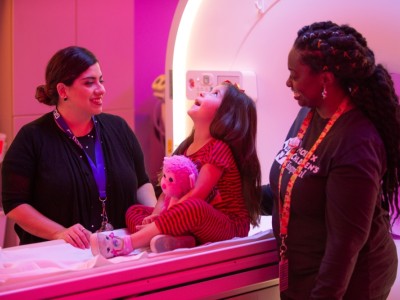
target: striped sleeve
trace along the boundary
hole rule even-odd
[[[214,144],[209,156],[209,161],[207,162],[219,168],[223,169],[224,171],[228,171],[230,167],[233,163],[234,165],[234,160],[233,155],[229,147],[226,143],[223,142],[218,140]]]

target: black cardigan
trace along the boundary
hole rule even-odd
[[[66,227],[79,223],[92,232],[96,231],[101,225],[101,203],[98,198],[98,190],[89,164],[83,151],[58,128],[54,121],[52,113],[48,113],[21,128],[7,152],[3,162],[2,172],[3,194],[3,206],[6,213],[23,203],[29,204],[50,219]],[[101,130],[101,139],[106,167],[107,181],[107,199],[106,204],[109,221],[116,229],[125,227],[125,213],[128,207],[137,202],[137,188],[150,181],[145,170],[142,150],[136,137],[126,122],[120,117],[104,113],[96,116]],[[28,233],[16,224],[15,228],[22,244],[44,241]]]

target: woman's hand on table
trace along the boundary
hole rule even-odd
[[[56,235],[56,239],[62,239],[66,242],[77,248],[83,249],[87,249],[90,248],[90,238],[91,232],[83,227],[82,225],[78,223],[70,227],[58,232]]]

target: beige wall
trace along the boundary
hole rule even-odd
[[[5,132],[8,137],[8,145],[23,125],[54,108],[38,103],[34,98],[35,91],[37,86],[44,83],[45,70],[48,60],[58,50],[67,46],[76,45],[85,47],[92,51],[99,59],[104,77],[107,92],[104,102],[104,111],[120,115],[134,128],[134,119],[133,78],[134,66],[133,39],[134,9],[132,0],[117,0],[111,2],[107,0],[0,0],[0,85],[0,132]],[[11,246],[16,243],[9,223],[4,246]]]
[[[12,102],[7,100],[12,99],[12,26],[12,0],[0,0],[0,66],[1,64],[0,71],[0,132],[6,133],[8,136],[12,134]]]

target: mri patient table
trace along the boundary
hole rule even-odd
[[[59,240],[23,246],[1,249],[0,254],[0,298],[9,299],[39,299],[47,298],[70,299],[109,299],[122,298],[155,299],[214,299],[244,297],[251,300],[256,295],[262,295],[262,299],[279,299],[278,288],[278,259],[275,240],[270,229],[250,232],[248,237],[213,243],[189,249],[180,249],[159,254],[151,253],[146,248],[135,252],[129,256],[117,257],[107,260],[100,256],[93,257],[90,251],[77,249]],[[263,217],[263,224],[270,223],[269,217]]]

